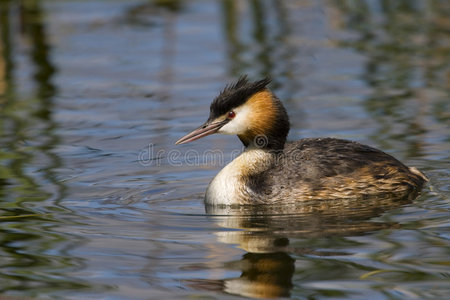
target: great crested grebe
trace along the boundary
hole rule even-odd
[[[307,138],[294,142],[285,143],[289,128],[289,118],[280,100],[266,87],[270,82],[269,78],[250,83],[244,75],[234,84],[228,86],[211,102],[209,118],[203,125],[178,140],[175,144],[184,144],[214,133],[237,135],[245,147],[244,151],[217,174],[208,186],[205,197],[205,203],[213,205],[268,204],[295,203],[301,201],[343,198],[362,198],[370,196],[390,195],[400,197],[416,194],[428,180],[425,175],[415,168],[409,168],[393,157],[377,149],[351,141],[333,138]]]

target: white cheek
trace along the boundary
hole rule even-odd
[[[251,110],[249,106],[244,105],[233,110],[236,114],[236,117],[229,122],[221,128],[218,132],[222,134],[228,134],[232,135],[241,134],[248,130],[249,120],[249,116],[251,112]]]

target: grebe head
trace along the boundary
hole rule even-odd
[[[246,76],[241,76],[237,82],[231,85],[227,85],[223,91],[212,101],[210,108],[210,114],[208,120],[201,126],[185,136],[178,140],[175,144],[182,144],[190,142],[211,134],[217,133],[233,135],[237,135],[246,147],[257,146],[255,147],[277,150],[283,149],[289,129],[289,120],[286,112],[280,100],[266,87],[271,81],[269,78],[254,82],[249,82]]]

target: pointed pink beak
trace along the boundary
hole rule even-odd
[[[227,119],[226,120],[218,122],[213,123],[209,123],[208,121],[198,128],[194,130],[190,133],[184,136],[174,143],[177,144],[175,145],[188,143],[201,138],[215,133],[230,120]]]

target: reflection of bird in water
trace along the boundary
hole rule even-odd
[[[350,236],[363,235],[369,232],[390,228],[397,228],[399,224],[384,222],[374,222],[370,219],[380,216],[386,211],[403,205],[411,201],[407,199],[388,197],[384,198],[369,198],[362,202],[357,199],[344,201],[338,199],[304,202],[295,206],[285,205],[238,206],[234,207],[226,206],[206,206],[206,211],[220,227],[234,230],[218,231],[216,235],[219,241],[226,244],[233,244],[246,251],[254,253],[287,252],[291,253],[325,255],[314,250],[294,247],[289,242],[289,238],[304,238],[338,236]]]
[[[287,297],[290,295],[290,291],[293,285],[291,280],[295,270],[295,260],[290,256],[283,252],[262,254],[260,253],[249,253],[245,254],[238,264],[242,272],[240,277],[226,280],[224,284],[224,291],[230,293],[250,297],[264,298]]]
[[[385,211],[408,203],[409,199],[387,198],[365,199],[368,201],[349,200],[344,202],[340,199],[319,201],[304,202],[296,207],[275,205],[243,206],[206,206],[206,211],[218,226],[231,230],[219,230],[215,233],[219,242],[235,246],[247,252],[239,259],[226,262],[224,269],[240,271],[240,276],[224,278],[220,280],[210,279],[192,279],[186,280],[186,284],[193,289],[220,291],[231,294],[254,298],[269,298],[288,297],[294,285],[293,278],[296,266],[294,255],[298,257],[318,257],[352,255],[352,253],[341,251],[321,249],[316,249],[307,241],[312,240],[361,235],[383,229],[396,228],[400,225],[395,223],[375,222],[369,219],[379,216]],[[308,264],[300,261],[297,267],[299,273],[308,273]],[[218,254],[212,248],[211,257],[223,257],[223,253]],[[213,267],[217,269],[217,262],[212,262]]]
[[[228,263],[227,267],[231,269],[237,269],[242,271],[241,276],[236,278],[228,278],[224,280],[198,279],[190,279],[185,281],[189,287],[199,290],[219,291],[231,294],[254,298],[262,298],[266,299],[271,298],[288,297],[293,286],[292,279],[295,269],[295,261],[289,254],[282,252],[274,253],[246,253],[241,260]]]
[[[374,148],[354,142],[331,138],[309,138],[286,144],[286,139],[289,129],[288,115],[280,100],[265,86],[271,81],[267,79],[249,83],[246,77],[242,77],[233,85],[227,86],[211,104],[209,118],[202,126],[177,141],[176,144],[187,143],[214,133],[236,134],[245,146],[245,151],[219,172],[207,188],[205,199],[206,203],[214,205],[251,204],[275,204],[300,202],[305,200],[362,198],[367,196],[384,195],[401,196],[416,195],[428,178],[415,168],[409,168],[391,156]]]

